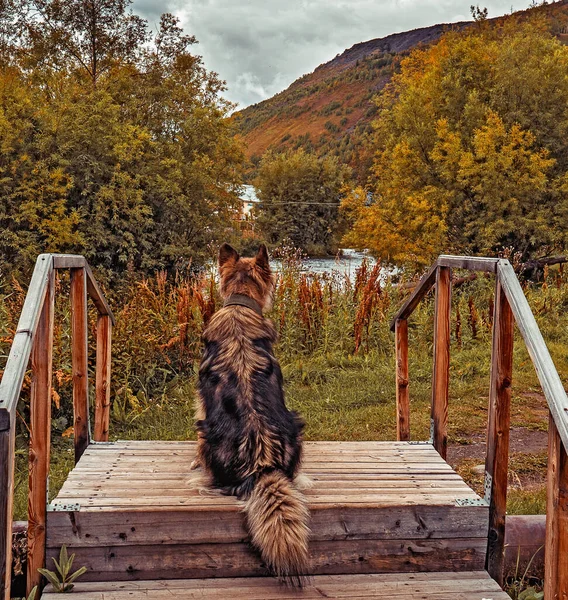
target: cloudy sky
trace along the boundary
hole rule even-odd
[[[470,20],[470,5],[478,0],[134,0],[133,9],[155,26],[161,12],[170,12],[179,17],[186,32],[195,35],[199,41],[197,52],[203,56],[206,68],[217,72],[227,83],[228,89],[224,96],[242,107],[261,101],[284,89],[300,76],[314,70],[318,65],[331,59],[337,54],[357,43],[399,32],[435,24]],[[529,0],[497,0],[484,0],[479,4],[488,8],[490,18],[526,8]]]

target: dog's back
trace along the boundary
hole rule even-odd
[[[245,501],[245,511],[252,541],[275,574],[300,586],[307,569],[308,513],[303,496],[292,485],[301,461],[301,435],[303,423],[297,414],[288,410],[285,405],[280,367],[272,352],[277,333],[271,322],[262,316],[262,311],[270,301],[273,283],[265,247],[261,247],[256,259],[241,259],[230,246],[224,245],[220,253],[221,292],[226,306],[214,315],[204,333],[205,348],[199,372],[198,403],[199,460],[211,474],[215,486]]]

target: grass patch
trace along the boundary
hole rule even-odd
[[[507,500],[507,513],[511,515],[541,515],[546,513],[546,486],[543,485],[536,488],[524,490],[525,489],[509,489]]]

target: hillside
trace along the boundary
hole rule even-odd
[[[281,150],[301,147],[314,151],[319,155],[337,155],[342,162],[351,166],[361,182],[366,179],[372,156],[364,143],[371,130],[371,122],[377,109],[371,100],[389,81],[401,58],[415,47],[435,42],[449,28],[464,28],[472,22],[461,22],[448,25],[437,25],[399,33],[357,44],[293,83],[285,90],[260,103],[252,105],[235,114],[235,120],[249,157],[254,165],[268,149]],[[541,6],[525,12],[544,11],[553,14],[556,9],[568,5],[568,0]]]

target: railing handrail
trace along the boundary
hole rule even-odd
[[[442,254],[422,278],[393,320],[392,327],[395,331],[396,367],[396,381],[397,440],[410,440],[410,416],[408,358],[408,318],[433,286],[436,290],[435,305],[431,421],[431,442],[442,457],[446,459],[448,406],[449,402],[451,299],[451,268],[495,273],[496,279],[493,325],[485,471],[485,500],[489,508],[488,537],[486,560],[486,569],[502,585],[507,492],[511,392],[513,368],[513,327],[516,322],[535,368],[549,408],[546,541],[545,546],[545,598],[556,598],[568,591],[568,565],[565,558],[568,545],[568,530],[565,517],[568,503],[568,398],[534,316],[511,264],[505,259],[447,256]]]
[[[19,320],[0,384],[0,431],[9,430],[13,424],[16,407],[29,361],[36,331],[48,286],[49,279],[53,266],[53,256],[49,254],[43,254],[38,257]]]
[[[42,580],[37,568],[45,566],[45,547],[47,518],[46,505],[48,485],[51,409],[51,395],[55,269],[70,269],[70,280],[73,400],[73,420],[75,455],[77,461],[90,441],[88,377],[88,296],[92,299],[98,312],[96,346],[95,417],[94,440],[108,441],[110,398],[111,335],[114,322],[112,312],[84,256],[57,254],[42,254],[37,259],[0,385],[0,600],[8,600],[10,596],[12,515],[16,408],[28,366],[31,361],[32,379],[30,397],[30,431],[28,517],[28,558],[27,593]]]
[[[514,317],[534,366],[555,424],[566,451],[568,451],[568,397],[535,318],[512,266],[508,260],[499,260],[497,267],[497,275],[512,310]]]
[[[436,281],[436,270],[441,266],[445,267],[458,268],[466,270],[496,273],[497,268],[497,264],[500,259],[483,257],[458,256],[448,255],[440,255],[427,272],[420,280],[409,297],[391,321],[390,328],[394,333],[396,321],[401,319],[405,319],[409,317],[420,302],[432,288]]]
[[[99,314],[109,316],[113,325],[115,325],[114,316],[85,258],[79,255],[55,254],[40,254],[37,259],[8,358],[0,384],[0,431],[9,429],[15,413],[17,403],[30,357],[34,338],[48,285],[51,269],[84,268],[87,276],[87,292],[97,308]]]
[[[421,278],[416,287],[391,322],[391,330],[394,332],[397,320],[408,319],[420,302],[436,283],[436,272],[439,267],[449,267],[467,270],[495,273],[502,285],[513,312],[514,317],[528,350],[549,407],[565,449],[568,451],[568,397],[534,316],[512,266],[508,260],[494,258],[444,255],[440,255],[425,275]]]
[[[55,269],[79,268],[84,268],[87,276],[87,293],[97,308],[100,315],[105,315],[110,317],[113,327],[116,323],[112,312],[98,284],[86,259],[80,255],[58,254],[52,254],[53,260],[53,265]]]

